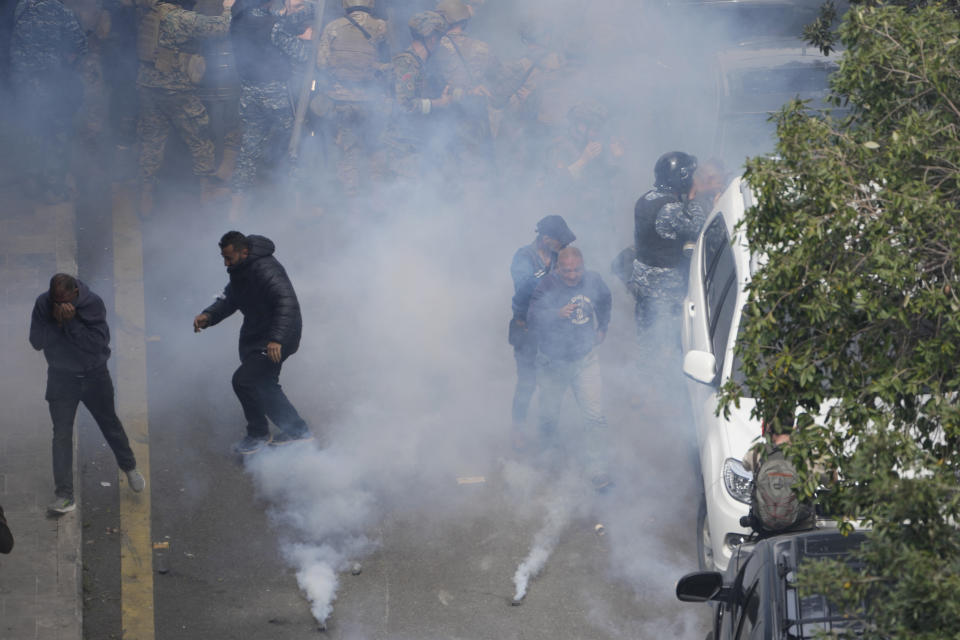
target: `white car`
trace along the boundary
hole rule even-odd
[[[719,387],[729,379],[740,376],[738,363],[733,351],[746,298],[745,289],[754,267],[745,239],[735,228],[753,202],[752,194],[742,178],[736,178],[721,195],[705,224],[692,256],[687,296],[684,301],[682,330],[683,366],[696,429],[703,488],[698,520],[698,556],[702,570],[725,570],[734,549],[750,531],[739,525],[740,518],[748,513],[752,475],[742,468],[741,458],[761,434],[760,422],[749,417],[755,401],[748,397],[741,398],[739,407],[731,407],[729,419],[717,414]]]

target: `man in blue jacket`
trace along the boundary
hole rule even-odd
[[[243,455],[253,454],[267,444],[280,445],[312,439],[312,433],[279,386],[279,376],[283,361],[297,351],[303,329],[299,304],[291,282],[284,268],[274,256],[275,244],[266,237],[255,235],[246,236],[238,231],[229,231],[221,238],[219,245],[230,279],[222,294],[193,321],[195,333],[218,323],[239,309],[244,316],[239,341],[240,366],[233,375],[232,383],[247,419],[247,436],[234,445],[234,450]],[[279,428],[278,436],[271,438],[267,417]]]
[[[547,215],[536,224],[537,236],[533,243],[519,248],[514,255],[510,269],[515,293],[512,299],[512,317],[508,333],[509,343],[513,346],[517,369],[517,378],[512,407],[512,415],[515,443],[522,448],[529,405],[536,387],[536,364],[537,344],[527,325],[527,315],[530,299],[537,285],[554,267],[558,251],[573,242],[577,238],[560,215]]]
[[[73,479],[73,431],[75,415],[80,401],[90,411],[126,477],[132,490],[139,493],[145,487],[145,480],[139,471],[125,431],[115,411],[113,384],[107,366],[110,339],[105,306],[101,298],[79,280],[70,275],[59,273],[51,278],[49,290],[38,296],[32,315],[29,340],[34,349],[43,351],[48,364],[48,377],[46,395],[53,424],[53,469],[55,485],[55,498],[48,508],[51,513],[64,514],[75,510]]]
[[[585,457],[585,471],[596,489],[602,489],[611,484],[605,461],[606,420],[602,404],[602,385],[599,358],[596,348],[605,338],[611,315],[612,297],[609,289],[597,273],[585,271],[582,253],[575,247],[566,247],[558,253],[556,269],[541,279],[532,296],[527,317],[538,344],[537,363],[537,378],[540,389],[539,405],[541,438],[555,437],[563,398],[568,388],[572,389],[583,416],[585,429],[582,447]]]

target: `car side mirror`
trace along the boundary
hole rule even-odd
[[[717,600],[724,593],[723,586],[723,577],[721,573],[714,571],[709,572],[696,572],[685,575],[678,582],[676,588],[676,596],[680,601],[689,602],[707,602],[711,600]]]
[[[687,376],[698,382],[705,384],[713,384],[717,376],[716,367],[716,358],[711,352],[692,350],[685,354],[683,362],[683,373]]]

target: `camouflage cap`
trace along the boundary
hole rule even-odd
[[[449,25],[453,25],[470,19],[472,15],[468,6],[460,0],[440,0],[437,5],[436,12],[443,16]]]
[[[447,30],[448,26],[446,21],[443,16],[436,12],[432,11],[424,11],[413,15],[408,22],[412,38],[423,40],[436,33],[441,35]]]
[[[375,0],[342,0],[342,6],[344,10],[348,12],[352,10],[361,9],[369,10],[374,8],[375,4]]]

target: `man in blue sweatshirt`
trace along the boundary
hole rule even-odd
[[[611,315],[612,298],[610,291],[597,273],[585,271],[582,253],[575,247],[566,247],[558,253],[557,268],[541,279],[531,298],[527,319],[538,343],[537,378],[540,389],[540,437],[548,438],[555,435],[563,398],[568,387],[572,389],[583,416],[585,428],[582,450],[585,456],[585,471],[596,489],[603,489],[611,483],[606,467],[605,454],[606,422],[602,405],[602,385],[597,346],[604,340]]]
[[[51,513],[64,514],[75,509],[73,479],[73,426],[78,405],[82,401],[95,420],[134,492],[141,492],[146,482],[137,468],[135,457],[114,406],[114,387],[107,367],[110,337],[103,300],[82,282],[70,275],[59,273],[51,278],[49,289],[37,298],[32,315],[29,339],[34,349],[43,351],[48,364],[48,377],[46,395],[53,424],[53,469],[55,485],[55,498],[48,508]]]

